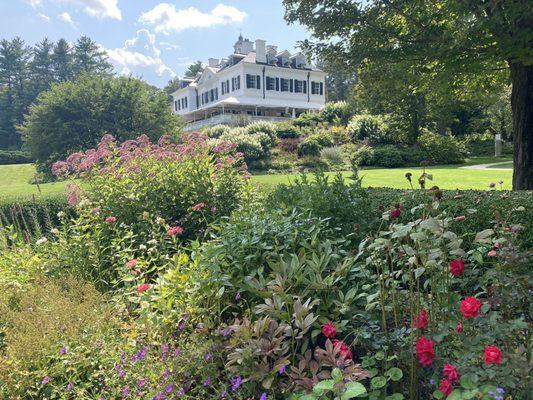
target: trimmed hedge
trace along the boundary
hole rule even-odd
[[[0,150],[0,165],[16,164],[20,164],[31,163],[32,161],[30,154],[19,150]]]
[[[74,211],[68,205],[65,196],[50,197],[37,199],[27,199],[18,201],[0,200],[0,226],[7,226],[12,225],[19,232],[26,232],[33,236],[39,236],[53,228],[59,225],[59,219],[57,215],[60,211],[71,213]]]

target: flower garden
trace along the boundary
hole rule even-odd
[[[119,143],[107,134],[96,148],[73,154],[53,165],[53,174],[85,184],[70,184],[67,208],[48,218],[28,217],[14,220],[0,214],[0,398],[11,399],[291,399],[295,400],[364,398],[373,400],[430,399],[528,399],[532,361],[531,316],[533,225],[532,193],[447,191],[424,184],[422,188],[403,191],[363,188],[356,167],[349,182],[340,175],[332,179],[319,172],[266,191],[252,187],[244,158],[234,143],[193,132],[176,140],[163,136],[156,144],[145,136]]]

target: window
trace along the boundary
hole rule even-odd
[[[184,98],[185,102],[185,108],[188,108],[188,97],[186,97]]]
[[[288,92],[289,90],[289,79],[281,78],[281,91],[284,92]]]
[[[210,100],[212,103],[215,99],[214,92],[214,89],[211,89],[209,92]]]
[[[320,95],[323,95],[323,86],[324,86],[323,82],[320,82]]]
[[[239,90],[240,88],[240,75],[236,77],[233,77],[232,80],[232,91]]]
[[[302,93],[303,91],[303,85],[304,81],[296,80],[294,80],[294,92],[297,93]]]
[[[292,79],[290,79],[290,83],[289,88],[290,88],[290,92],[293,92],[294,90],[294,80]]]
[[[218,88],[219,87],[215,88],[215,100],[218,100]]]
[[[271,77],[266,76],[266,90],[276,90],[276,79]]]
[[[323,91],[323,88],[321,91],[321,87],[322,83],[316,82],[311,82],[311,94],[316,95],[321,95]]]
[[[249,88],[256,89],[260,89],[260,81],[261,79],[259,75],[256,75],[246,74],[246,87]]]
[[[280,89],[280,83],[279,78],[276,77],[275,80],[276,78],[276,91],[279,91]]]
[[[177,111],[178,111],[178,101],[174,101],[174,110]]]
[[[223,96],[225,93],[225,86],[226,82],[224,80],[221,84],[221,92]]]
[[[303,93],[306,94],[307,92],[307,81],[303,81]]]

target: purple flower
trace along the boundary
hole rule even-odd
[[[127,385],[123,387],[122,392],[121,390],[122,397],[124,397],[128,396],[130,390],[128,385]]]
[[[505,393],[505,392],[504,388],[500,387],[499,386],[496,390],[497,393],[501,394]]]
[[[42,380],[42,384],[45,385],[49,383],[50,379],[48,376],[45,376]]]
[[[429,381],[430,385],[434,385],[435,383],[434,379],[432,377]]]
[[[180,397],[184,395],[185,393],[185,392],[184,388],[180,388],[178,392],[176,393],[176,397]]]
[[[222,335],[223,337],[227,337],[230,333],[230,328],[228,327],[224,329],[223,328]]]
[[[174,389],[174,388],[173,384],[170,384],[165,387],[165,391],[168,393],[171,393]]]
[[[286,365],[282,364],[279,369],[279,374],[281,375],[285,373],[286,371]]]
[[[266,392],[263,392],[260,398],[260,400],[267,400],[267,396]]]
[[[235,376],[230,379],[231,386],[231,390],[234,392],[237,391],[241,384],[242,384],[242,380],[241,376]]]
[[[167,369],[163,374],[162,376],[165,380],[169,377],[171,372],[169,372],[171,371]]]
[[[235,296],[235,300],[238,301],[241,299],[241,294],[242,293],[238,292],[237,293]]]
[[[72,382],[69,382],[67,386],[67,390],[70,391],[72,390],[74,385],[73,384]]]
[[[169,350],[169,348],[168,344],[164,343],[162,345],[162,354],[163,356],[167,354]]]
[[[173,357],[178,357],[181,353],[180,349],[178,348],[177,347],[174,351],[173,355],[175,356]]]
[[[145,386],[147,382],[148,381],[144,378],[140,379],[139,379],[137,384],[139,388],[141,388]]]
[[[211,377],[209,376],[204,380],[203,385],[205,386],[209,386],[211,383]]]
[[[227,396],[227,391],[225,390],[223,390],[220,395],[221,398],[226,398]]]
[[[61,348],[59,352],[60,355],[63,355],[67,353],[67,348],[65,347],[61,347]]]
[[[165,394],[163,393],[159,393],[155,395],[152,399],[153,400],[163,400],[165,398]]]
[[[204,360],[206,361],[210,361],[212,358],[212,354],[210,353],[208,353],[204,355]]]
[[[183,330],[185,329],[185,322],[180,322],[179,326],[178,324],[178,329]]]

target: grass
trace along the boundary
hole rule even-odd
[[[491,169],[479,170],[472,170],[460,169],[461,166],[503,161],[507,159],[498,159],[487,157],[469,159],[465,164],[457,165],[437,166],[428,168],[427,172],[433,175],[433,181],[426,182],[428,187],[436,185],[443,189],[487,189],[490,182],[505,182],[497,187],[503,189],[511,189],[512,169],[506,170]],[[34,166],[30,164],[21,164],[19,165],[0,165],[0,199],[16,199],[36,197],[48,197],[65,193],[66,182],[60,182],[35,185],[29,183],[35,172]],[[405,177],[406,172],[413,172],[413,185],[418,186],[416,180],[422,172],[422,168],[399,168],[395,169],[366,169],[361,171],[364,187],[387,187],[403,189],[411,188]],[[274,175],[253,175],[252,181],[260,185],[274,185],[291,182],[299,174],[284,174]],[[349,176],[351,172],[343,172],[343,176]],[[327,173],[331,176],[335,173]]]
[[[512,162],[508,162],[496,165],[490,166],[486,167],[488,168],[493,169],[512,169],[513,167],[513,162],[511,161]]]

